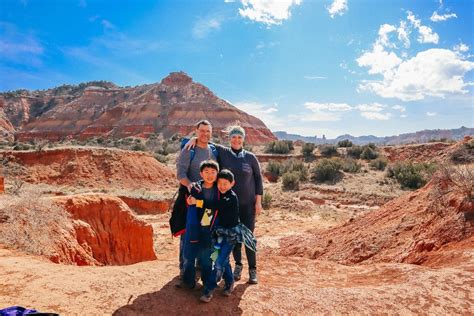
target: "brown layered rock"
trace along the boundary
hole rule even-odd
[[[138,219],[124,202],[118,198],[101,194],[84,194],[80,195],[57,197],[53,198],[54,202],[67,210],[72,216],[76,239],[81,248],[76,247],[75,243],[66,237],[59,253],[51,259],[56,262],[65,263],[71,263],[79,265],[124,265],[156,259],[153,246],[153,230],[150,224]]]
[[[65,148],[48,149],[41,151],[8,151],[0,152],[0,158],[6,158],[10,164],[15,164],[20,166],[17,177],[30,183],[44,183],[54,185],[68,185],[76,187],[136,189],[161,190],[175,187],[176,183],[174,172],[147,153],[127,151],[115,149],[80,147],[69,147]]]
[[[176,133],[186,135],[194,130],[196,122],[202,119],[209,119],[214,127],[215,135],[224,136],[223,130],[229,125],[239,124],[246,129],[246,141],[250,144],[263,143],[277,139],[262,121],[238,109],[215,95],[203,85],[193,82],[191,77],[182,72],[174,72],[159,83],[129,88],[119,88],[112,84],[99,87],[89,86],[81,90],[73,89],[66,90],[66,95],[58,94],[57,88],[43,92],[25,92],[11,96],[3,93],[2,97],[7,105],[10,121],[20,129],[15,136],[18,140],[23,141],[39,138],[43,139],[58,140],[69,137],[84,139],[96,136],[120,138],[131,136],[142,137],[162,133],[166,138]]]
[[[411,193],[406,194],[389,202],[377,210],[361,216],[343,225],[324,231],[311,231],[303,235],[284,239],[281,244],[281,254],[308,257],[313,259],[334,261],[343,264],[348,264],[390,262],[398,262],[422,264],[439,251],[446,245],[460,243],[473,237],[474,229],[470,215],[474,210],[474,204],[458,185],[438,175],[423,188]]]
[[[4,178],[1,174],[0,176],[0,194],[5,192],[5,185]]]

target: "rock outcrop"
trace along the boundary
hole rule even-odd
[[[191,77],[182,72],[172,73],[159,83],[129,88],[119,88],[114,85],[97,87],[88,86],[81,90],[61,90],[61,94],[55,89],[46,92],[24,92],[12,95],[4,93],[1,97],[7,109],[7,116],[15,127],[19,129],[15,137],[19,140],[44,139],[57,140],[69,137],[84,139],[97,136],[120,138],[131,136],[144,137],[161,132],[166,138],[176,133],[185,135],[194,130],[196,122],[201,119],[208,119],[213,123],[215,135],[224,136],[223,129],[232,124],[239,124],[246,129],[247,136],[246,141],[251,144],[265,143],[277,139],[262,121],[238,109],[215,95],[203,85],[193,82]]]
[[[474,227],[472,220],[474,209],[474,201],[470,200],[467,193],[461,191],[458,185],[438,175],[423,188],[390,201],[378,210],[363,215],[343,225],[324,231],[312,231],[297,237],[290,237],[282,241],[281,248],[281,254],[302,256],[320,260],[327,260],[349,265],[361,263],[398,262],[421,264],[448,245],[464,242],[472,237],[474,233]]]
[[[67,210],[72,216],[74,231],[72,235],[58,236],[57,242],[59,251],[50,259],[58,263],[84,265],[124,265],[156,259],[153,246],[153,230],[151,225],[137,218],[126,204],[118,198],[102,194],[82,194],[80,195],[57,197],[53,198],[54,202]]]
[[[173,189],[176,185],[174,172],[147,153],[104,148],[68,147],[38,151],[6,151],[0,152],[0,158],[6,158],[9,164],[18,166],[17,177],[29,183],[44,183],[54,185],[68,185],[76,187],[132,189],[164,190],[169,187]]]

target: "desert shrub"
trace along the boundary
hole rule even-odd
[[[294,150],[293,143],[290,141],[273,141],[265,146],[265,152],[267,153],[282,154],[286,154],[290,152],[293,148]]]
[[[345,172],[351,173],[355,173],[360,172],[361,168],[361,164],[356,161],[356,160],[348,158],[347,158],[343,160],[342,165],[342,170]]]
[[[262,197],[262,205],[263,209],[267,210],[271,207],[272,199],[272,195],[270,193],[266,192],[265,191]]]
[[[313,152],[316,147],[314,143],[304,143],[302,147],[301,152],[305,158],[313,157],[314,156]]]
[[[450,159],[453,163],[458,164],[466,163],[470,163],[474,162],[474,139],[471,139],[471,140],[463,144],[450,154]]]
[[[370,168],[377,170],[384,171],[386,167],[388,162],[387,161],[385,158],[378,158],[374,160],[372,160],[369,164]]]
[[[354,145],[356,146],[353,146],[347,150],[347,155],[355,159],[360,159],[361,154],[363,150],[361,146],[360,146]]]
[[[341,176],[340,169],[343,167],[339,159],[330,159],[324,158],[317,162],[311,171],[313,182],[324,182],[328,181],[331,182],[335,182]]]
[[[370,160],[376,159],[378,157],[378,153],[371,147],[369,145],[365,145],[367,146],[364,146],[360,156],[361,159]]]
[[[166,164],[168,162],[169,158],[167,155],[163,155],[159,153],[155,153],[154,156],[155,159],[164,164]]]
[[[305,164],[305,163],[300,160],[295,159],[291,159],[286,161],[282,164],[282,170],[280,171],[280,175],[284,173],[290,172],[294,172],[298,173],[300,181],[305,181],[308,179],[309,175],[309,169]]]
[[[400,184],[401,188],[405,189],[416,189],[420,188],[425,185],[432,175],[436,169],[436,164],[424,163],[400,162],[392,166],[387,169],[387,176],[396,180]]]
[[[57,236],[63,230],[72,230],[72,223],[69,219],[69,215],[65,210],[54,204],[46,198],[42,197],[39,190],[24,190],[19,196],[12,196],[4,198],[0,201],[0,243],[7,245],[9,247],[20,249],[29,253],[48,256],[53,254]]]
[[[33,147],[35,147],[28,144],[20,143],[19,143],[15,145],[14,144],[13,150],[17,151],[18,150],[29,150]]]
[[[341,141],[340,140],[337,144],[337,147],[352,147],[353,145],[353,144],[350,140],[346,139]]]
[[[266,171],[270,176],[276,180],[280,177],[279,176],[283,173],[283,167],[281,163],[280,162],[271,160],[272,161],[269,161],[266,167]]]
[[[136,142],[132,147],[131,149],[134,151],[146,151],[146,146],[140,142]]]
[[[282,179],[282,186],[284,190],[298,190],[299,188],[300,179],[300,175],[297,171],[293,171],[291,172],[287,172],[283,174]]]
[[[327,157],[337,156],[338,154],[337,149],[335,146],[331,145],[323,145],[319,147],[319,151],[322,156]]]

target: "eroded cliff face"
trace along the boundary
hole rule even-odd
[[[193,131],[198,120],[207,119],[213,124],[215,136],[225,136],[223,131],[228,125],[239,124],[245,128],[248,136],[246,141],[251,144],[265,143],[277,139],[262,121],[238,109],[215,95],[206,86],[193,82],[191,77],[181,71],[169,75],[159,83],[129,88],[121,88],[111,85],[103,87],[89,86],[78,92],[74,90],[74,94],[68,90],[63,95],[56,93],[25,92],[15,96],[2,96],[5,104],[7,117],[18,130],[15,137],[21,141],[36,139],[60,140],[68,137],[84,139],[96,136],[119,138],[131,136],[146,137],[154,133],[162,133],[166,138],[176,133],[184,135]]]

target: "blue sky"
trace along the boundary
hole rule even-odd
[[[334,137],[343,134],[388,136],[425,129],[474,127],[473,1],[423,0],[419,1],[329,0],[312,1],[302,0],[151,1],[33,0],[0,0],[0,91],[20,89],[44,89],[67,83],[72,84],[94,80],[108,80],[122,86],[158,82],[170,72],[184,70],[196,81],[208,86],[217,96],[260,118],[273,130],[283,130],[304,135]]]

